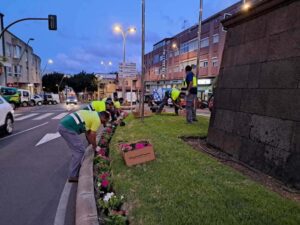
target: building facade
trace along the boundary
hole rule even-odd
[[[1,39],[0,50],[0,67],[2,68],[0,71],[0,85],[20,88],[29,90],[32,94],[41,92],[41,87],[42,83],[41,78],[41,61],[40,57],[34,54],[32,47],[16,36],[7,30],[4,34],[4,50],[3,47],[3,42]]]
[[[145,65],[146,91],[151,93],[153,89],[161,88],[182,87],[185,76],[185,66],[190,65],[194,68],[194,74],[196,70],[198,45],[198,25],[194,25],[170,38],[166,38],[153,45],[153,50],[145,55]],[[200,50],[200,60],[198,82],[198,96],[202,99],[207,99],[212,92],[212,87],[215,79],[219,73],[226,35],[226,32],[223,28],[221,21],[225,18],[241,10],[242,2],[241,1],[219,12],[203,21],[202,26]]]

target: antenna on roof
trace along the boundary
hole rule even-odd
[[[186,20],[184,20],[182,25],[182,29],[185,30],[186,29],[188,25],[188,21]]]

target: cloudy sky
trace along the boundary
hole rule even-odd
[[[4,14],[4,24],[7,25],[11,22],[18,19],[28,17],[47,17],[48,14],[56,14],[58,18],[58,31],[49,31],[48,26],[46,21],[28,21],[15,25],[9,30],[26,42],[30,38],[36,39],[30,43],[34,50],[42,59],[42,68],[48,59],[53,59],[54,63],[48,66],[48,72],[55,71],[66,73],[76,73],[82,70],[89,72],[102,72],[117,71],[118,63],[122,61],[122,36],[113,32],[113,25],[119,23],[125,28],[132,26],[137,27],[137,33],[127,38],[127,47],[126,62],[136,62],[140,68],[141,48],[141,0],[0,0],[0,12]],[[153,44],[168,36],[172,36],[186,28],[197,23],[199,8],[199,0],[146,0],[146,52],[151,51]],[[219,11],[237,2],[237,0],[204,0],[204,19]],[[111,67],[99,64],[102,60],[107,64],[112,60],[113,66]]]

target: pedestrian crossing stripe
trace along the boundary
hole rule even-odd
[[[61,113],[56,116],[51,119],[55,120],[61,119],[70,113]]]
[[[33,117],[39,114],[37,113],[32,113],[30,114],[16,118],[15,121],[19,121]]]
[[[50,116],[54,114],[55,113],[46,113],[38,117],[33,119],[34,120],[41,120]]]

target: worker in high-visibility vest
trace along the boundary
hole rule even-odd
[[[174,106],[176,116],[177,114],[178,116],[178,110],[183,108],[180,105],[180,98],[182,95],[180,91],[176,88],[173,88],[165,92],[165,95],[158,109],[157,114],[160,114],[162,111],[164,107],[164,106],[168,104],[168,100],[169,98],[171,99]]]
[[[104,98],[106,99],[93,101],[90,103],[84,108],[82,109],[85,110],[94,111],[98,112],[107,111],[111,111],[113,107],[113,102],[111,98]]]
[[[97,146],[96,137],[96,131],[100,128],[101,124],[105,125],[108,121],[110,117],[109,113],[104,111],[99,113],[100,112],[84,110],[80,110],[64,117],[60,122],[58,129],[58,131],[63,138],[67,143],[72,152],[71,164],[69,176],[69,182],[78,182],[79,171],[81,164],[82,159],[84,155],[86,147],[84,143],[82,142],[80,134],[85,133],[89,144],[91,144],[95,151],[99,151],[99,147]]]
[[[116,115],[118,117],[120,116],[122,111],[121,108],[121,103],[118,97],[116,96],[114,96],[113,102]]]
[[[190,124],[195,121],[197,121],[196,114],[196,110],[195,105],[197,98],[197,79],[195,75],[192,71],[192,67],[189,65],[188,64],[185,68],[186,75],[185,79],[186,87],[186,120],[188,124]]]

